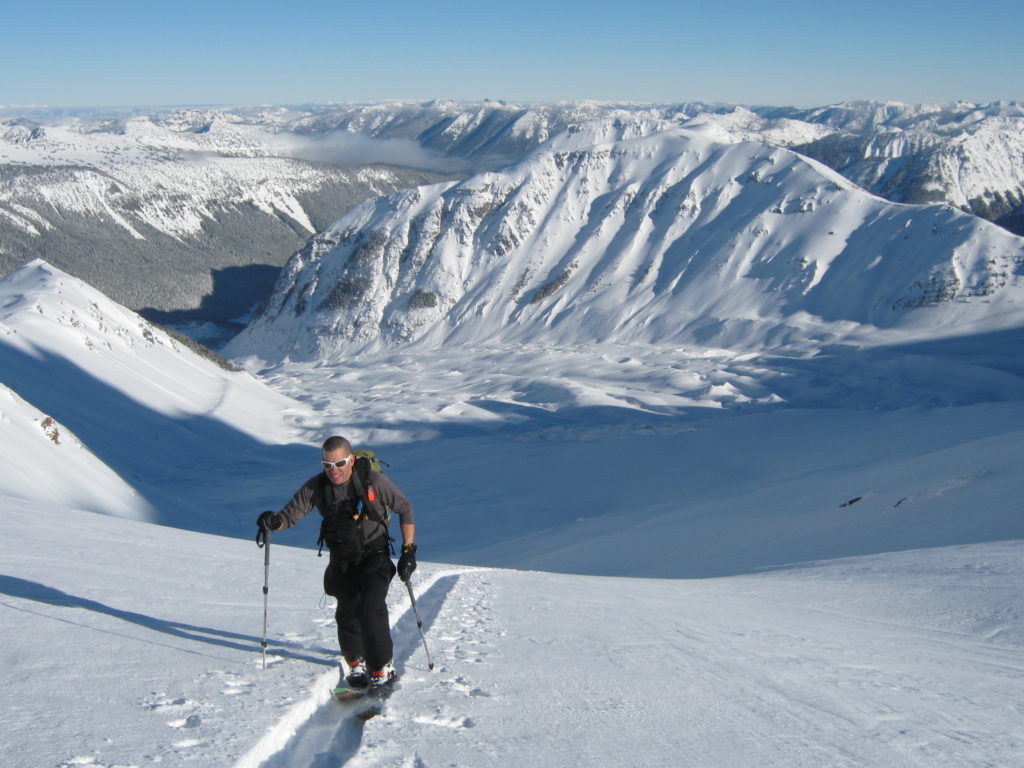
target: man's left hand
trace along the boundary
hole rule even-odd
[[[397,567],[397,571],[399,576],[402,581],[407,581],[416,568],[417,564],[416,559],[417,546],[414,544],[402,545],[400,558]]]

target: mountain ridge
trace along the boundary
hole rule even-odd
[[[311,359],[417,340],[435,344],[501,339],[506,342],[542,339],[553,344],[605,341],[767,347],[803,342],[830,343],[882,328],[913,330],[915,308],[945,308],[918,331],[960,324],[993,312],[991,304],[1022,321],[1012,302],[1023,287],[1024,241],[949,206],[900,206],[872,197],[823,165],[784,149],[749,143],[720,143],[692,130],[663,128],[661,121],[623,123],[610,120],[559,135],[515,166],[456,182],[417,188],[362,204],[322,233],[286,265],[270,302],[226,350],[227,354]]]
[[[945,202],[1000,223],[1012,231],[1024,232],[1024,109],[1018,103],[919,105],[859,101],[808,109],[704,103],[654,104],[583,101],[554,104],[439,101],[287,106],[101,110],[0,110],[0,272],[39,257],[98,286],[123,304],[215,345],[223,341],[270,291],[278,269],[309,240],[359,201],[423,184],[502,169],[560,133],[603,119],[693,129],[724,143],[751,141],[792,149],[824,163],[875,194],[899,203]]]
[[[153,313],[204,308],[203,319],[224,322],[246,314],[272,284],[274,276],[251,279],[267,266],[275,271],[313,234],[358,201],[439,178],[431,173],[377,165],[339,167],[271,152],[264,129],[200,112],[160,122],[137,116],[121,124],[105,120],[42,126],[15,121],[0,125],[0,271],[5,272],[38,257],[87,281],[130,308]],[[202,301],[215,291],[214,274],[233,269],[251,276],[215,303]]]

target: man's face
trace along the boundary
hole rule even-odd
[[[339,485],[348,482],[351,477],[354,467],[354,457],[347,451],[342,449],[331,451],[325,451],[323,454],[323,462],[333,464],[340,461],[348,460],[344,467],[329,466],[325,465],[324,470],[327,477],[332,484]]]

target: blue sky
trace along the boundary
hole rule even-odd
[[[1024,3],[1013,1],[890,0],[765,2],[552,0],[504,3],[404,0],[237,2],[184,0],[152,4],[136,0],[41,0],[6,4],[0,16],[0,105],[94,106],[200,104],[252,104],[447,98],[546,102],[585,99],[661,102],[703,101],[810,106],[860,99],[918,102],[1024,100]]]

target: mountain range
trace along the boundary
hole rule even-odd
[[[825,164],[876,196],[903,203],[943,202],[990,219],[1018,233],[1024,184],[1024,109],[1017,103],[917,105],[864,102],[809,109],[692,103],[669,105],[585,102],[552,105],[436,101],[278,107],[50,111],[0,109],[0,272],[39,257],[94,284],[119,301],[155,320],[174,324],[217,344],[240,327],[236,322],[268,296],[279,269],[289,257],[360,201],[429,183],[497,171],[520,160],[557,135],[594,121],[611,120],[646,131],[683,128],[722,143],[752,142],[791,149]],[[204,321],[220,326],[204,330]]]
[[[442,178],[415,170],[365,164],[342,167],[286,156],[265,147],[266,131],[229,115],[187,114],[95,122],[79,119],[57,125],[39,125],[19,119],[0,124],[0,270],[5,272],[37,257],[80,277],[125,305],[163,322],[210,321],[221,324],[243,315],[270,289],[280,266],[304,242],[356,201]]]
[[[497,163],[514,161],[541,143],[572,126],[609,117],[624,121],[659,121],[684,128],[709,128],[720,141],[753,141],[791,148],[821,161],[868,191],[897,203],[947,202],[1024,234],[1021,218],[1024,204],[1024,106],[1014,102],[919,105],[873,102],[854,102],[807,109],[698,103],[663,105],[584,102],[555,105],[521,105],[493,102],[471,105],[443,100],[424,104],[398,103],[325,107],[320,113],[292,123],[292,130],[321,136],[340,131],[390,139],[409,139],[442,156],[475,161],[477,169],[493,169]]]
[[[340,359],[349,353],[417,340],[438,345],[513,343],[584,345],[590,343],[671,344],[760,349],[851,341],[863,343],[970,333],[973,325],[1014,327],[1023,321],[1024,240],[949,205],[898,205],[874,197],[821,164],[792,151],[753,142],[721,143],[715,131],[666,127],[662,121],[593,121],[554,137],[514,165],[463,180],[407,190],[360,204],[313,240],[286,265],[271,298],[249,326],[225,348],[228,355],[261,357],[264,361]]]

